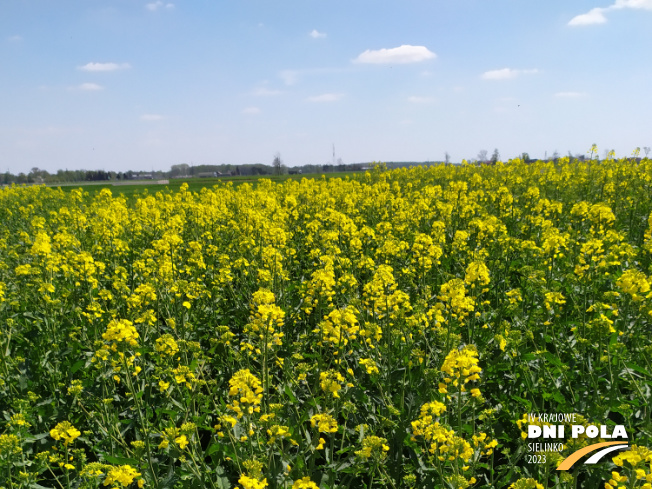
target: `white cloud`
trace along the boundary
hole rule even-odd
[[[554,94],[555,97],[560,98],[579,98],[586,97],[587,93],[583,92],[567,91],[563,92],[558,92]]]
[[[534,74],[539,71],[536,69],[520,69],[504,68],[502,69],[492,70],[484,72],[481,76],[482,79],[489,80],[503,80],[516,78],[518,76],[524,74]]]
[[[173,3],[165,3],[159,0],[157,0],[157,1],[146,4],[146,8],[151,11],[156,11],[164,7],[167,9],[171,9],[175,7]]]
[[[315,39],[320,38],[324,38],[328,35],[325,33],[323,33],[316,30],[312,30],[310,34],[311,37]]]
[[[139,117],[143,121],[159,121],[164,119],[164,116],[163,116],[159,114],[144,114]]]
[[[262,111],[257,107],[248,107],[244,109],[243,109],[242,113],[252,115],[258,114]]]
[[[96,72],[104,72],[113,71],[130,68],[130,65],[127,63],[117,64],[119,63],[98,63],[90,62],[85,65],[77,68],[83,71]]]
[[[611,5],[604,8],[597,7],[592,9],[587,13],[578,15],[572,18],[568,23],[569,26],[579,26],[586,25],[603,24],[607,22],[607,18],[604,13],[611,10],[630,9],[652,10],[652,0],[617,0]]]
[[[416,63],[436,58],[436,54],[430,51],[424,46],[401,45],[400,47],[376,50],[367,50],[362,53],[353,61],[359,63],[381,64],[394,63],[399,64]]]
[[[639,9],[652,10],[652,0],[618,0],[609,8],[617,9],[626,8]]]
[[[574,26],[600,24],[607,22],[607,20],[603,12],[607,10],[603,8],[593,8],[588,12],[584,14],[578,15],[569,21],[567,25]]]
[[[18,35],[12,35],[14,36],[10,36],[8,39],[9,42],[19,42],[23,40],[22,36]]]
[[[104,87],[95,83],[83,83],[75,87],[77,90],[88,91],[96,91],[103,90]]]
[[[437,100],[433,97],[411,96],[407,99],[409,103],[422,104],[430,104],[435,102]]]
[[[311,102],[332,102],[340,100],[343,96],[343,94],[331,93],[326,93],[320,95],[309,97],[306,99]]]

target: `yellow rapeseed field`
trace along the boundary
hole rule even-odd
[[[217,185],[212,190],[145,193],[129,200],[106,189],[94,194],[35,186],[0,189],[0,488],[367,488],[652,488],[651,360],[652,356],[652,161],[634,159],[582,161],[562,159],[555,163],[512,161],[491,166],[434,166],[388,171],[382,166],[351,178]],[[567,455],[602,438],[577,437],[558,452],[530,453],[527,436],[528,413],[575,413],[581,425],[623,425],[632,449],[568,471],[554,470]]]

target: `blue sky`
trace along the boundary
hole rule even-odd
[[[518,0],[211,0],[184,1],[89,0],[83,1],[7,0],[0,3],[0,171],[27,172],[33,167],[44,169],[167,170],[172,164],[268,163],[278,151],[287,166],[330,163],[333,149],[344,162],[443,160],[447,151],[454,162],[477,157],[479,151],[498,149],[504,161],[526,151],[532,156],[586,153],[594,142],[602,153],[613,148],[619,156],[627,156],[637,147],[652,146],[650,115],[652,111],[652,0],[551,0],[544,2]]]

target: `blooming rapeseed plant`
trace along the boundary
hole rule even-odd
[[[62,422],[57,424],[54,428],[50,430],[50,436],[58,441],[62,440],[66,446],[73,442],[77,438],[81,435],[81,432],[74,427],[71,423],[67,421]]]

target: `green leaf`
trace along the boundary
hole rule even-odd
[[[108,455],[104,455],[104,459],[111,464],[118,465],[129,465],[136,466],[138,465],[138,461],[136,459],[130,458],[112,456]]]
[[[562,364],[558,357],[557,357],[549,352],[545,352],[544,356],[548,362],[549,361],[552,364],[558,367],[562,367]]]
[[[289,385],[286,385],[284,392],[290,399],[292,403],[297,403],[297,399],[291,389]]]
[[[220,445],[216,443],[214,443],[210,445],[204,453],[204,456],[207,457],[218,451],[220,449]]]
[[[626,362],[625,364],[628,368],[644,375],[650,377],[651,375],[648,371],[632,362]]]
[[[73,374],[79,370],[85,363],[85,360],[78,360],[70,369],[70,373]]]

